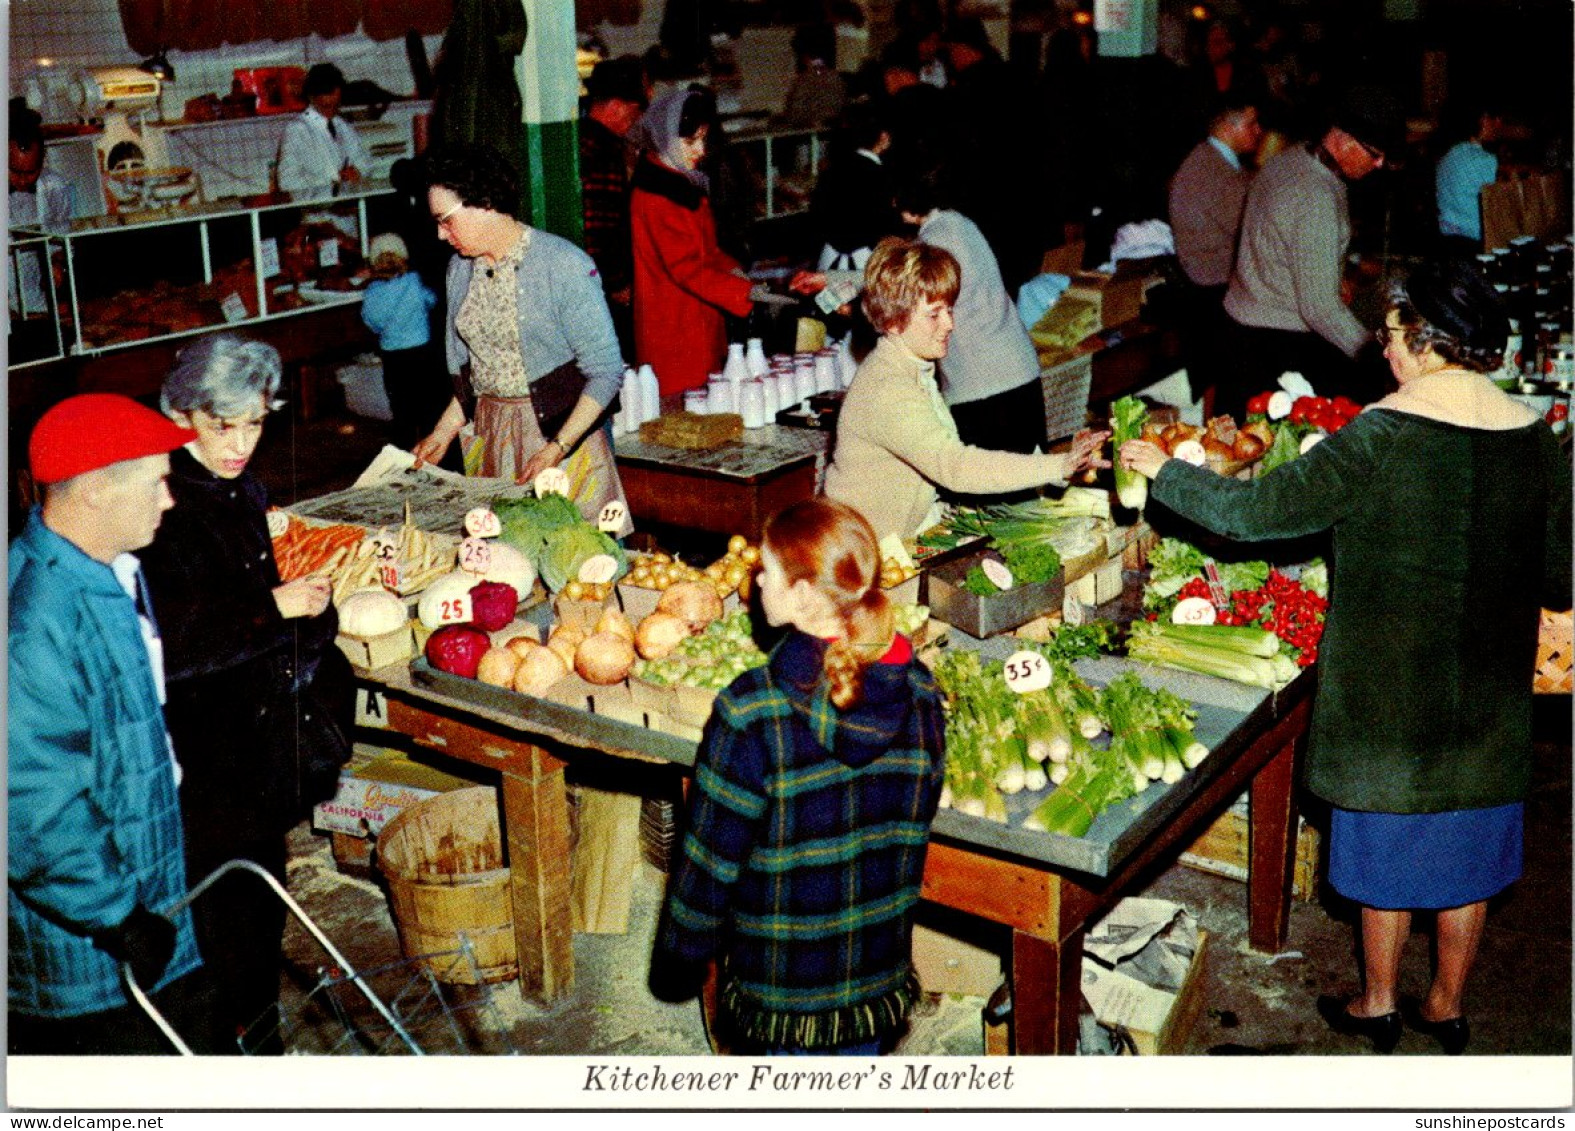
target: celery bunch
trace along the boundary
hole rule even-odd
[[[1294,679],[1299,670],[1294,660],[1283,652],[1281,641],[1272,632],[1247,626],[1200,625],[1178,625],[1162,621],[1135,621],[1130,628],[1127,651],[1131,658],[1274,690],[1284,686]]]
[[[1147,410],[1142,401],[1129,395],[1114,402],[1111,407],[1112,447],[1117,456],[1124,442],[1140,438],[1147,419]],[[1113,471],[1119,500],[1123,506],[1135,510],[1141,510],[1146,503],[1147,493],[1147,479],[1141,473],[1124,468],[1118,458],[1113,461]]]

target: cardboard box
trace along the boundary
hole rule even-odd
[[[354,667],[364,672],[408,661],[417,655],[415,635],[411,624],[407,623],[392,632],[369,638],[340,633],[336,638],[336,644]]]
[[[1199,928],[1197,946],[1180,989],[1174,994],[1148,987],[1142,987],[1157,1000],[1169,999],[1163,1022],[1156,1030],[1126,1028],[1137,1054],[1143,1056],[1184,1054],[1197,1020],[1202,1011],[1206,997],[1203,974],[1209,934]],[[1109,977],[1114,973],[1084,959],[1085,983],[1091,966],[1097,970],[1097,977]]]
[[[1094,305],[1097,310],[1101,329],[1109,329],[1133,320],[1140,315],[1147,283],[1147,277],[1137,274],[1090,272],[1081,272],[1074,275],[1072,283],[1062,298],[1071,297]]]
[[[1092,386],[1092,354],[1083,354],[1044,368],[1040,377],[1045,408],[1045,427],[1047,440],[1051,443],[1072,436],[1086,424],[1089,399]]]
[[[916,923],[912,933],[912,961],[924,992],[957,994],[988,998],[1000,985],[1003,978],[1003,964],[1000,956],[986,949]]]
[[[375,836],[402,809],[443,792],[473,784],[467,780],[412,761],[397,751],[385,750],[369,755],[358,755],[343,769],[335,797],[314,807],[312,824],[315,830],[355,837]]]
[[[1081,271],[1086,249],[1085,241],[1076,240],[1048,250],[1044,254],[1041,265],[1041,272],[1058,274],[1072,277]]]

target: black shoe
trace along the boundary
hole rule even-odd
[[[1406,1025],[1416,1032],[1434,1038],[1447,1055],[1456,1056],[1463,1052],[1470,1040],[1469,1023],[1464,1015],[1441,1021],[1429,1021],[1422,1014],[1420,1000],[1410,997],[1401,997],[1401,1008]]]
[[[1317,1009],[1332,1031],[1342,1035],[1368,1037],[1376,1051],[1383,1054],[1391,1053],[1399,1042],[1403,1031],[1401,1016],[1398,1010],[1370,1018],[1358,1017],[1349,1013],[1347,1006],[1350,999],[1328,995],[1320,995],[1317,1000]]]

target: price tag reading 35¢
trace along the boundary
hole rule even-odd
[[[1020,694],[1027,694],[1045,689],[1051,684],[1052,670],[1049,661],[1042,655],[1036,652],[1025,650],[1014,653],[1004,662],[1003,669],[1005,681],[1010,689]]]
[[[551,467],[539,473],[533,481],[533,487],[537,497],[543,497],[549,494],[557,494],[567,496],[569,492],[569,477],[561,468]]]
[[[598,519],[598,528],[605,533],[613,534],[622,529],[627,513],[627,508],[621,500],[613,499],[606,504],[601,510]]]

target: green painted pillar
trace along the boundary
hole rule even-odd
[[[580,81],[576,67],[575,5],[561,0],[521,0],[528,20],[528,35],[517,65],[517,79],[522,98],[526,203],[529,223],[580,244],[582,237],[583,217],[578,164],[577,118]]]

